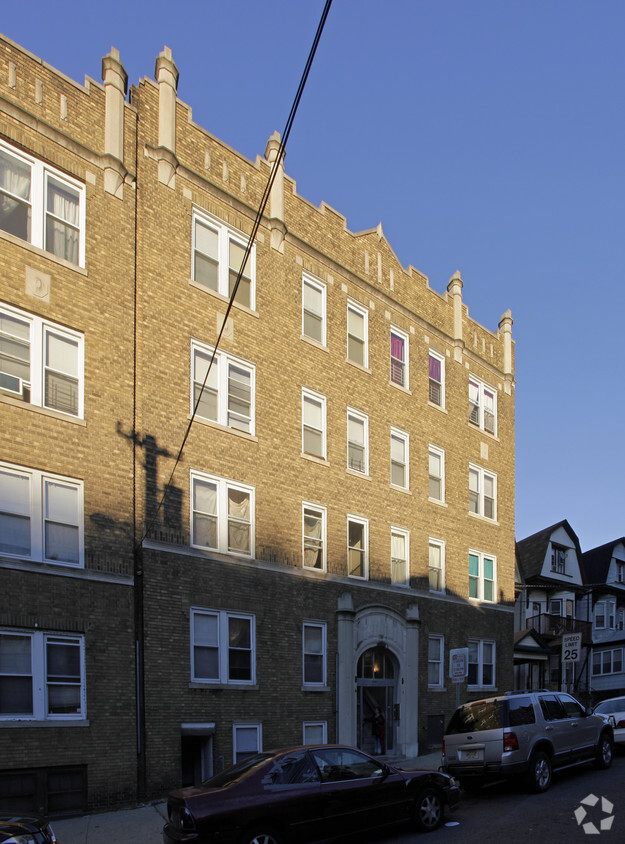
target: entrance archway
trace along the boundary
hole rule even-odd
[[[357,668],[357,722],[358,726],[357,743],[361,749],[374,755],[387,754],[394,751],[396,743],[395,729],[396,679],[395,661],[391,653],[386,647],[378,645],[363,652],[358,661]],[[376,730],[376,710],[380,711],[384,720],[382,731]],[[376,738],[381,742],[378,746]],[[376,736],[376,732],[382,733]]]

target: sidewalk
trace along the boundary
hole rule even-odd
[[[80,817],[50,821],[59,844],[116,844],[121,841],[125,844],[162,844],[162,830],[166,820],[166,801],[158,803],[104,813],[96,813]],[[441,760],[441,752],[439,750],[432,753],[409,759],[388,759],[389,764],[408,770],[413,769],[438,770]]]

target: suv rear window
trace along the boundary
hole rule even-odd
[[[451,734],[481,731],[496,729],[504,726],[503,719],[504,701],[494,700],[490,701],[482,701],[466,704],[455,711],[446,730],[447,734]]]

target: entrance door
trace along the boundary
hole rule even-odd
[[[213,775],[212,735],[183,735],[181,737],[181,786],[199,785]]]
[[[385,647],[375,647],[362,654],[358,662],[357,673],[357,691],[358,747],[373,755],[384,755],[393,752],[395,747],[395,721],[396,687],[394,663],[390,653]],[[383,720],[380,726],[379,714]]]

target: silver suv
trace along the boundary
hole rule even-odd
[[[543,793],[550,787],[553,771],[593,761],[598,769],[611,767],[613,751],[613,730],[601,717],[593,715],[567,693],[542,690],[529,690],[471,702],[459,707],[452,716],[445,732],[441,770],[459,779],[461,787],[467,790],[477,789],[486,782],[518,775],[524,776],[533,790]]]

